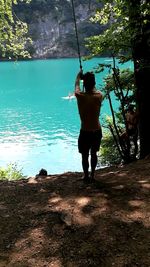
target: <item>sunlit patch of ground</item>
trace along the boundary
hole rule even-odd
[[[44,177],[32,177],[25,181],[9,182],[0,182],[0,267],[95,267],[109,267],[113,266],[118,267],[150,267],[150,210],[149,206],[150,186],[150,160],[148,159],[120,167],[114,167],[98,170],[96,174],[96,182],[92,184],[84,184],[81,179],[83,173],[65,173],[61,175],[55,175]]]

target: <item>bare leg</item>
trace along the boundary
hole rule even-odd
[[[82,166],[84,173],[84,178],[87,179],[88,179],[89,173],[88,171],[89,167],[89,162],[88,157],[89,159],[89,153],[83,153],[82,156]]]
[[[96,151],[91,151],[91,178],[94,179],[95,169],[97,165],[97,155]]]

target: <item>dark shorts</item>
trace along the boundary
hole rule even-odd
[[[93,152],[99,151],[100,147],[100,145],[102,137],[102,133],[101,128],[100,130],[92,131],[88,131],[80,130],[80,132],[78,140],[78,145],[79,153],[87,153],[90,151],[88,150],[95,151]]]

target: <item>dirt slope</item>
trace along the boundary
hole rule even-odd
[[[112,266],[119,267],[150,267],[150,210],[149,206],[150,188],[150,159],[146,159],[121,167],[113,167],[96,171],[96,183],[87,185],[82,182],[82,173],[65,173],[61,175],[51,175],[44,178],[37,178],[32,177],[27,180],[14,182],[0,182],[0,267],[98,267],[108,267]]]

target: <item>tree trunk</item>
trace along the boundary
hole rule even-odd
[[[143,66],[136,74],[137,92],[137,100],[139,108],[139,127],[140,147],[140,158],[143,158],[149,154],[150,154],[150,128],[149,124],[150,120],[150,68],[146,67]],[[150,65],[150,60],[149,62],[149,67]]]
[[[142,1],[136,0],[130,0],[130,24],[134,38],[132,40],[132,46],[135,75],[135,79],[137,90],[137,104],[139,112],[139,128],[140,150],[140,158],[144,158],[146,156],[150,154],[150,129],[149,125],[150,117],[150,20],[149,16],[143,23],[143,19],[140,8],[140,2]]]

